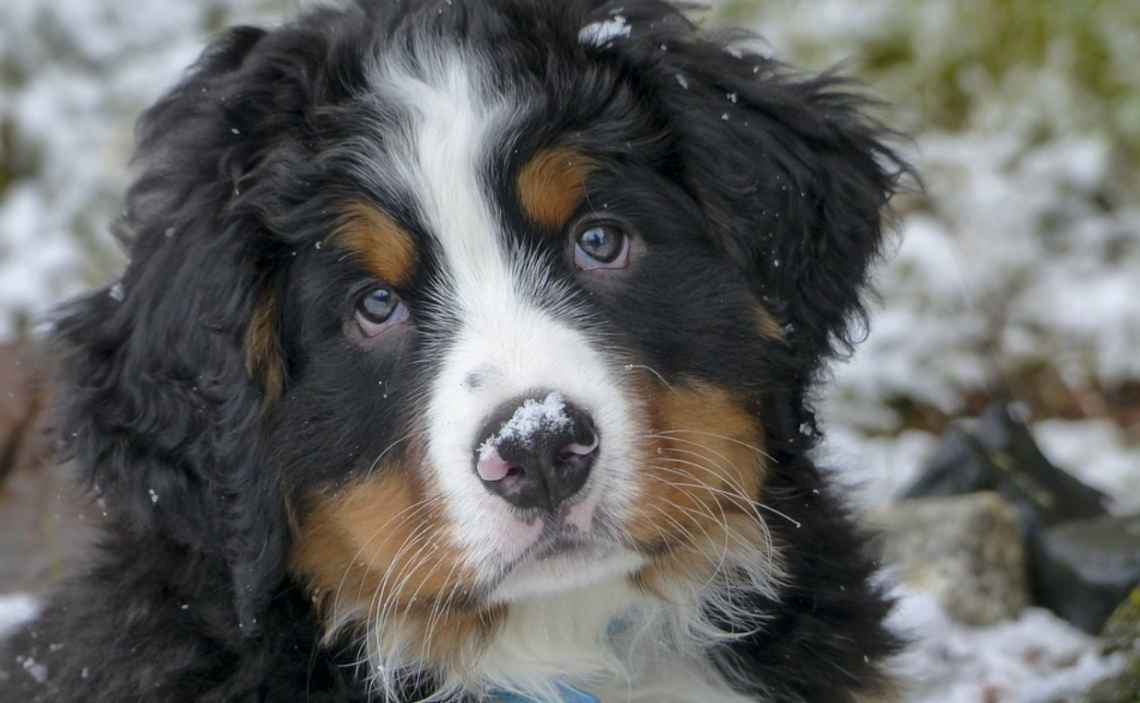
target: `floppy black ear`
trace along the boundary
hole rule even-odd
[[[849,82],[832,74],[802,78],[770,58],[737,48],[749,37],[740,33],[715,35],[700,31],[675,8],[657,0],[607,3],[593,10],[595,19],[605,21],[620,15],[632,31],[600,48],[629,62],[675,137],[680,176],[704,208],[709,231],[749,274],[769,309],[783,320],[789,343],[811,374],[824,357],[851,347],[850,320],[865,316],[861,298],[869,265],[881,248],[885,207],[908,167],[885,142],[895,136],[866,114],[870,102],[853,91]]]
[[[245,75],[264,33],[245,27],[230,32],[208,49],[183,82],[148,111],[139,123],[137,162],[142,172],[127,195],[127,207],[120,228],[132,259],[120,282],[63,308],[56,329],[65,353],[64,422],[76,456],[115,520],[138,532],[154,533],[199,552],[225,559],[232,571],[240,624],[251,625],[268,590],[281,578],[288,537],[282,491],[259,463],[259,429],[267,388],[247,366],[251,325],[272,254],[271,245],[241,191],[276,135],[259,133],[262,111],[281,103],[249,86],[273,86]]]

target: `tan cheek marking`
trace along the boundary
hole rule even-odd
[[[369,205],[357,202],[345,207],[334,237],[338,244],[352,252],[377,279],[395,286],[406,286],[410,283],[415,272],[416,258],[415,242],[409,233],[386,214]]]
[[[518,196],[525,213],[536,222],[552,229],[562,229],[585,197],[587,179],[595,166],[590,159],[569,148],[557,147],[541,151],[523,166],[517,180]]]
[[[749,522],[757,524],[754,501],[758,500],[763,477],[763,431],[749,410],[726,389],[703,383],[691,383],[654,391],[650,403],[651,433],[654,437],[646,447],[647,455],[640,470],[641,492],[634,515],[627,525],[634,539],[665,553],[700,542],[721,538],[726,524],[735,528]],[[743,523],[731,516],[743,516]]]
[[[507,611],[500,607],[483,608],[473,601],[472,588],[473,576],[458,547],[451,543],[439,499],[429,496],[411,468],[392,465],[381,467],[372,478],[364,479],[329,497],[319,497],[296,537],[290,563],[291,569],[308,583],[316,601],[328,619],[335,623],[340,609],[357,609],[373,618],[383,610],[400,625],[382,633],[412,643],[429,660],[443,666],[452,666],[487,641],[501,624]]]
[[[284,380],[283,356],[281,351],[276,326],[277,310],[275,298],[272,294],[266,294],[257,304],[247,333],[246,344],[246,368],[251,377],[259,380],[264,388],[267,402],[274,402],[281,396]]]
[[[302,526],[292,558],[293,568],[307,577],[316,591],[339,591],[339,597],[350,601],[368,601],[379,595],[402,609],[412,604],[411,599],[430,601],[469,575],[458,548],[451,544],[438,500],[426,497],[412,471],[388,466],[332,496],[318,498],[315,506]]]

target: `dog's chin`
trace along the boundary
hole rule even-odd
[[[489,601],[496,603],[507,603],[552,596],[634,573],[645,564],[645,557],[617,544],[570,538],[556,538],[538,546],[523,559],[519,561],[489,595]]]

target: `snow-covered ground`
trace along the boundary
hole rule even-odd
[[[1055,703],[1083,693],[1094,683],[1119,671],[1123,664],[1122,658],[1100,656],[1093,639],[1043,609],[1029,607],[1015,621],[985,628],[968,627],[952,620],[929,594],[900,591],[900,604],[894,616],[894,624],[916,642],[901,659],[899,669],[909,684],[907,703]]]
[[[1005,379],[1015,391],[1041,377],[1026,371],[1046,367],[1060,387],[1081,399],[1080,413],[1054,417],[1047,403],[1028,398],[1036,436],[1050,459],[1115,497],[1117,511],[1140,510],[1140,428],[1123,426],[1099,406],[1116,389],[1140,383],[1140,170],[1135,162],[1140,126],[1140,17],[1124,3],[1096,3],[1098,15],[1075,19],[1101,40],[1096,80],[1112,80],[1111,100],[1090,92],[1080,37],[1042,19],[1059,33],[1037,57],[996,73],[985,59],[988,18],[972,15],[985,2],[896,0],[722,1],[713,16],[733,15],[764,33],[766,49],[815,69],[846,60],[898,104],[889,118],[915,135],[905,148],[925,177],[927,192],[899,201],[898,237],[876,275],[881,299],[874,307],[869,338],[849,362],[838,367],[822,406],[830,440],[823,452],[835,465],[849,467],[871,500],[886,500],[909,481],[938,438],[910,421],[902,409],[921,405],[950,418],[965,411],[971,397]],[[27,328],[61,299],[113,277],[123,262],[107,231],[127,179],[133,115],[179,76],[214,28],[240,21],[274,22],[306,0],[133,0],[5,0],[0,3],[0,339]],[[955,625],[923,595],[907,595],[897,618],[922,640],[906,664],[923,681],[911,698],[914,702],[1043,701],[1111,670],[1113,662],[1095,657],[1090,640],[1043,612],[1030,610],[1017,623],[981,630]],[[0,626],[31,612],[31,601],[0,598]],[[882,57],[907,55],[893,64]]]

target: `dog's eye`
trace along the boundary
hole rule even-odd
[[[407,318],[407,308],[397,293],[387,286],[378,286],[368,290],[357,302],[355,315],[358,325],[365,336],[370,337],[376,336],[390,326]]]
[[[582,270],[611,269],[620,269],[628,266],[630,248],[629,237],[618,224],[610,222],[590,222],[582,224],[576,235],[574,257],[575,265]]]

